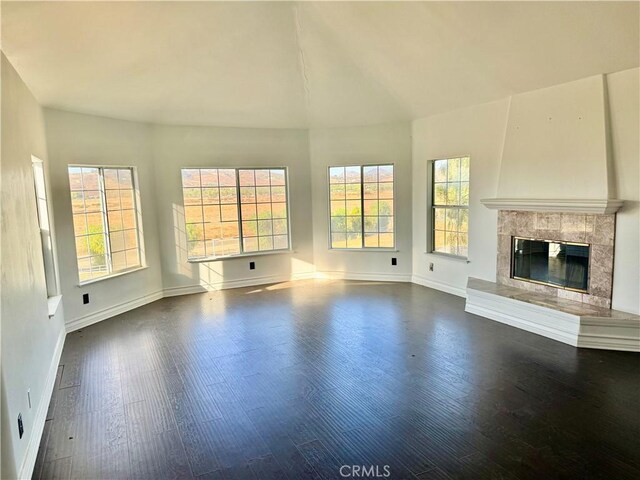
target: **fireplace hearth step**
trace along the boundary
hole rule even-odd
[[[470,277],[467,286],[466,311],[477,315],[553,339],[576,347],[631,351],[640,351],[640,315],[609,309],[504,285]]]

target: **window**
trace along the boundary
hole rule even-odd
[[[467,258],[468,254],[469,193],[469,171],[470,157],[436,160],[432,162],[432,252],[448,254]]]
[[[329,167],[330,223],[331,249],[394,248],[395,244],[394,229],[394,165],[369,165],[363,166]]]
[[[69,174],[77,259],[80,283],[141,267],[143,263],[142,237],[135,169],[130,167],[115,168],[88,166],[69,166]]]
[[[46,284],[48,297],[53,297],[59,294],[57,283],[56,266],[53,251],[53,245],[48,206],[44,165],[42,160],[32,156],[32,165],[33,169],[37,211],[42,245]]]
[[[269,251],[286,250],[290,248],[287,195],[287,173],[285,168],[248,168],[234,169],[212,168],[182,168],[182,180],[188,255],[188,260],[194,260]]]

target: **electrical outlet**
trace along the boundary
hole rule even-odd
[[[429,263],[429,271],[434,271],[434,265],[433,263]]]
[[[88,293],[84,293],[83,296],[83,304],[89,304],[90,302],[89,298],[89,294]]]
[[[393,257],[391,259],[391,265],[393,266],[397,266],[397,258]]]
[[[251,270],[255,270],[255,263],[256,262],[252,261],[250,262],[249,263],[249,269]]]
[[[18,428],[19,438],[23,438],[22,437],[24,433],[24,429],[22,417],[21,412],[18,416]]]

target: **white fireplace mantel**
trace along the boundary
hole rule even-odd
[[[530,198],[492,198],[480,200],[482,204],[491,209],[502,210],[531,211],[542,212],[559,212],[574,213],[597,214],[611,214],[616,212],[623,205],[624,201],[616,199],[564,199]]]

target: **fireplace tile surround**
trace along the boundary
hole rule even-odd
[[[581,302],[600,307],[610,308],[613,279],[613,269],[615,226],[615,214],[596,215],[592,214],[499,210],[498,215],[498,236],[497,283],[508,286]],[[582,293],[511,278],[512,236],[524,237],[542,240],[550,240],[591,244],[588,293]]]

